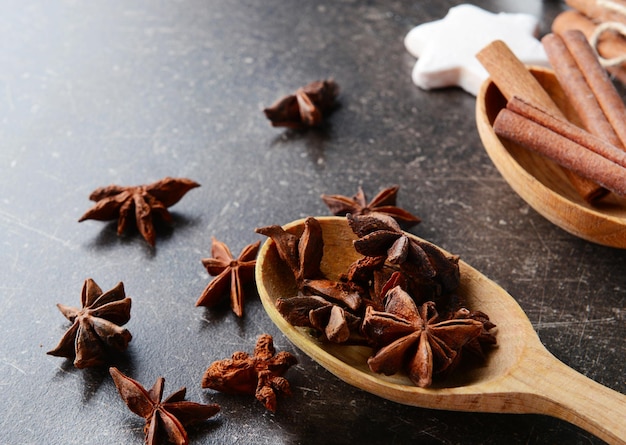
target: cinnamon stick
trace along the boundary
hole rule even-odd
[[[566,120],[560,119],[543,110],[514,96],[507,104],[507,109],[535,122],[552,131],[622,166],[626,169],[626,152],[602,138],[592,134]]]
[[[556,115],[563,116],[562,112],[539,83],[524,65],[503,41],[497,40],[492,42],[480,51],[476,57],[489,73],[492,80],[506,99],[509,100],[515,96],[521,97],[525,100],[538,105]],[[573,186],[584,200],[588,202],[593,202],[606,195],[607,191],[595,183],[576,174],[566,168],[564,172]]]
[[[540,106],[558,115],[562,115],[561,111],[549,95],[537,80],[529,71],[522,61],[515,55],[504,41],[496,40],[486,46],[477,53],[476,57],[489,74],[492,81],[498,88],[507,101],[516,96]]]
[[[504,109],[500,111],[493,125],[494,130],[497,135],[517,143],[554,161],[559,165],[599,184],[608,190],[622,196],[626,196],[626,153],[597,137],[579,128],[568,122],[552,116],[544,110],[539,109],[517,98],[512,98]]]
[[[555,34],[546,34],[541,40],[556,77],[574,109],[580,118],[584,127],[590,132],[598,136],[603,135],[611,144],[620,145],[620,140],[606,116],[599,102],[599,97],[595,95],[575,57],[572,50],[565,41],[565,37]],[[564,35],[569,37],[574,31],[567,31]],[[586,41],[585,37],[581,37]]]
[[[606,70],[600,63],[595,52],[582,32],[577,30],[571,30],[563,33],[562,37],[565,45],[574,59],[579,70],[583,75],[604,115],[614,131],[618,138],[620,143],[614,145],[620,145],[626,148],[626,107],[615,87],[608,76]],[[592,131],[596,135],[600,136],[604,133],[596,133]]]

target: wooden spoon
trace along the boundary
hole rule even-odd
[[[460,261],[461,283],[459,293],[465,298],[469,309],[484,311],[497,326],[497,346],[489,354],[487,362],[484,366],[471,369],[439,386],[428,388],[417,387],[404,375],[385,376],[371,372],[366,362],[372,351],[369,347],[338,345],[321,342],[307,333],[305,329],[294,327],[283,318],[275,307],[275,300],[280,297],[295,296],[296,290],[293,275],[279,257],[272,240],[267,240],[261,248],[256,263],[256,282],[263,305],[273,322],[295,345],[326,369],[349,384],[392,401],[420,407],[461,411],[504,413],[535,413],[553,416],[575,424],[610,443],[626,445],[626,396],[603,386],[567,367],[544,348],[528,319],[518,304],[506,291],[464,262]],[[318,217],[323,229],[324,247],[322,270],[329,278],[336,279],[360,255],[353,249],[352,241],[356,238],[343,217]],[[302,233],[304,220],[298,220],[283,227],[297,235]]]
[[[551,222],[572,234],[586,240],[611,247],[626,248],[626,199],[612,194],[591,205],[585,201],[575,189],[561,167],[551,161],[516,144],[498,137],[495,133],[492,125],[499,111],[506,106],[506,99],[492,80],[488,79],[482,86],[477,96],[476,109],[476,119],[479,135],[488,154],[496,167],[515,192],[533,208]],[[577,117],[551,70],[539,67],[530,69],[531,73],[567,118],[573,122],[579,122]],[[520,94],[534,102],[542,104],[541,97],[535,99],[534,88],[527,87],[522,83]],[[510,78],[508,84],[518,85],[514,67],[508,67]],[[492,55],[485,51],[493,49],[489,47],[479,54],[484,57]],[[499,64],[496,69],[505,69]],[[508,85],[503,79],[501,83]]]

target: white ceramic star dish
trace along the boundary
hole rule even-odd
[[[470,4],[462,4],[451,8],[443,19],[422,24],[413,28],[406,36],[404,41],[407,51],[418,59],[412,73],[412,80],[419,87],[426,90],[454,86],[458,86],[475,96],[481,85],[488,77],[488,73],[476,59],[475,54],[488,43],[498,39],[504,41],[521,61],[528,65],[548,66],[547,57],[540,41],[535,38],[538,30],[538,20],[532,15],[521,13],[492,13]]]

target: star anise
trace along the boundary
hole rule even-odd
[[[464,307],[454,312],[450,318],[461,319],[469,318],[480,322],[483,326],[480,336],[464,345],[463,351],[467,351],[479,359],[484,359],[486,356],[486,349],[496,344],[497,342],[495,335],[490,331],[497,326],[489,320],[488,315],[480,311],[470,311]]]
[[[366,194],[360,186],[357,192],[352,198],[341,195],[332,195],[322,194],[321,198],[335,216],[346,216],[347,214],[358,215],[366,215],[372,213],[381,213],[390,216],[407,228],[411,227],[421,222],[420,218],[401,208],[396,206],[396,199],[399,186],[392,186],[382,190],[368,203]]]
[[[281,394],[290,395],[291,391],[288,382],[283,376],[289,368],[297,363],[297,359],[290,353],[283,351],[276,353],[273,342],[273,338],[268,334],[262,334],[258,339],[252,356],[244,352],[235,352],[230,359],[226,359],[213,362],[204,373],[202,381],[202,387],[216,390],[221,392],[235,394],[253,394],[269,410],[273,412],[277,409],[277,396]]]
[[[403,289],[407,289],[406,276],[385,263],[387,257],[383,256],[372,257],[364,256],[353,262],[349,267],[346,273],[342,275],[341,280],[349,283],[353,286],[363,289],[362,293],[365,306],[372,306],[378,310],[383,310],[383,300],[387,290],[402,282]]]
[[[275,303],[278,310],[285,319],[293,326],[306,327],[312,328],[323,334],[324,338],[329,341],[335,343],[345,343],[350,337],[351,333],[357,330],[362,319],[336,304],[330,302],[324,298],[314,295],[309,296],[305,295],[299,295],[299,296],[287,298],[278,298]]]
[[[131,299],[125,296],[123,283],[119,283],[112,289],[104,293],[92,279],[86,279],[83,285],[81,293],[81,309],[60,304],[56,304],[64,316],[73,324],[66,332],[56,348],[47,353],[51,355],[74,359],[74,366],[78,368],[92,367],[101,365],[109,361],[111,352],[118,352],[126,350],[132,337],[129,331],[121,326],[127,323],[130,319]]]
[[[332,111],[335,106],[335,100],[339,92],[339,86],[333,80],[329,79],[328,80],[316,81],[298,89],[295,93],[280,99],[269,107],[264,109],[264,113],[274,127],[286,127],[296,129],[318,126],[326,115]]]
[[[461,349],[467,344],[477,339],[483,331],[483,323],[471,318],[453,318],[444,320],[440,319],[433,302],[426,302],[418,308],[412,297],[398,286],[389,291],[386,298],[385,311],[381,312],[368,307],[363,321],[362,330],[365,336],[371,340],[378,349],[368,360],[369,367],[374,372],[390,375],[405,369],[410,379],[419,387],[429,387],[432,383],[433,375],[451,370],[457,362]]]
[[[112,366],[109,370],[122,399],[131,411],[145,419],[146,423],[144,429],[146,445],[155,445],[159,443],[165,438],[168,442],[180,445],[185,445],[189,443],[185,427],[189,425],[203,421],[213,416],[219,412],[220,408],[218,404],[202,404],[184,400],[187,388],[183,387],[162,401],[164,382],[164,378],[160,376],[150,390],[146,390],[141,384],[125,375],[116,368]]]
[[[226,289],[230,286],[230,298],[232,311],[239,317],[243,317],[244,286],[249,282],[253,281],[257,254],[261,241],[245,246],[236,260],[226,244],[212,237],[212,258],[205,258],[201,260],[209,275],[216,276],[206,287],[197,301],[195,306],[204,306],[211,307],[218,303],[222,296],[226,293]]]
[[[278,298],[275,303],[278,310],[285,319],[295,326],[314,328],[324,335],[325,339],[335,343],[343,343],[349,339],[351,333],[357,330],[361,318],[354,313],[362,307],[362,298],[356,289],[349,283],[324,279],[304,280],[302,286],[297,295],[285,298]]]
[[[148,185],[130,186],[124,186],[112,185],[98,188],[90,194],[89,199],[97,203],[79,218],[79,222],[89,219],[104,221],[118,219],[117,232],[120,236],[127,228],[130,222],[134,219],[138,229],[142,236],[150,245],[154,246],[156,236],[153,221],[153,216],[157,216],[167,223],[171,223],[172,217],[167,208],[175,204],[190,190],[200,185],[195,182],[185,178],[175,178],[168,177]]]
[[[433,287],[435,294],[446,294],[455,290],[458,286],[460,281],[459,275],[458,256],[447,256],[438,248],[432,244],[409,236],[404,232],[393,218],[382,214],[356,215],[347,214],[349,226],[359,238],[353,242],[356,251],[366,256],[385,256],[388,262],[395,265],[412,280],[420,280],[424,282],[424,287]]]
[[[276,303],[277,308],[285,318],[297,326],[311,327],[323,333],[328,340],[338,343],[346,342],[359,319],[347,310],[355,311],[361,307],[362,300],[358,292],[350,284],[325,278],[320,268],[323,251],[323,240],[321,226],[315,218],[310,217],[305,220],[303,234],[299,237],[286,231],[279,226],[272,226],[255,229],[258,233],[271,237],[275,244],[279,256],[290,268],[296,281],[297,295],[286,298],[279,298]],[[323,297],[323,299],[310,299],[311,296]],[[313,303],[315,308],[308,307]]]
[[[314,217],[308,217],[304,223],[304,230],[300,237],[286,231],[281,226],[275,225],[254,229],[258,233],[270,237],[274,242],[279,256],[289,267],[292,272],[299,289],[302,285],[304,279],[310,279],[319,278],[323,275],[320,269],[320,265],[323,253],[323,242],[321,225]]]

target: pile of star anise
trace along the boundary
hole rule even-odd
[[[431,386],[433,378],[450,373],[466,355],[484,357],[485,348],[496,342],[488,316],[465,308],[456,292],[460,282],[458,257],[448,255],[432,244],[407,234],[401,229],[420,223],[419,218],[396,206],[397,186],[382,190],[369,203],[362,189],[353,196],[321,195],[334,215],[344,215],[356,237],[354,248],[362,256],[337,280],[328,279],[320,269],[324,250],[322,227],[314,217],[306,218],[302,235],[295,235],[276,225],[259,228],[255,232],[271,237],[280,257],[292,272],[297,290],[293,296],[276,300],[277,309],[293,325],[309,328],[326,341],[350,344],[367,344],[374,349],[367,363],[372,371],[389,375],[402,371],[419,387]],[[83,285],[80,308],[58,305],[61,312],[72,324],[56,347],[49,354],[73,359],[77,368],[106,365],[114,353],[125,351],[133,336],[123,327],[130,319],[131,299],[126,296],[122,282],[106,293],[90,278]],[[289,383],[283,376],[298,360],[288,352],[276,352],[271,335],[264,334],[259,337],[253,354],[237,351],[230,358],[213,362],[204,373],[202,387],[235,394],[253,394],[269,411],[276,411],[277,396],[291,394]],[[163,438],[175,443],[189,443],[185,426],[211,418],[220,410],[219,405],[185,401],[185,387],[162,400],[164,379],[160,376],[150,390],[112,366],[110,373],[121,396],[131,411],[144,418],[146,444],[156,444]],[[169,220],[167,208],[198,184],[186,179],[166,178],[151,185],[126,187],[112,186],[97,189],[90,197],[98,203],[80,219],[118,219],[118,232],[123,232],[133,214],[141,233],[150,244],[154,244],[153,214]],[[254,279],[253,273],[260,242],[249,244],[236,259],[225,244],[213,237],[212,256],[201,261],[214,279],[208,284],[196,304],[211,307],[229,293],[233,312],[243,317],[243,286]]]
[[[393,217],[377,212],[358,215],[347,214],[348,223],[358,238],[354,242],[354,247],[363,257],[358,260],[336,281],[326,278],[320,269],[324,245],[321,224],[313,217],[306,218],[302,235],[298,236],[283,230],[279,225],[257,229],[258,233],[271,237],[279,255],[293,273],[297,290],[296,295],[277,299],[276,304],[279,311],[292,325],[309,328],[324,340],[337,343],[366,343],[374,349],[367,363],[372,371],[389,375],[404,371],[417,386],[428,387],[433,383],[433,378],[444,376],[457,367],[463,357],[470,356],[483,358],[487,348],[495,343],[495,336],[490,332],[495,326],[484,313],[471,311],[464,307],[456,291],[460,282],[458,257],[448,255],[434,245],[404,233]]]

